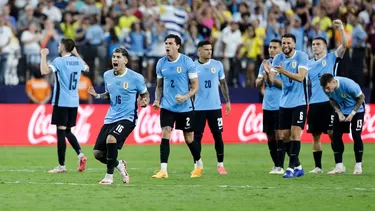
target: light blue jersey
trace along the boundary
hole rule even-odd
[[[272,111],[279,110],[280,99],[281,93],[281,88],[278,87],[273,84],[271,85],[265,82],[265,86],[263,99],[262,106],[263,110],[267,110]],[[264,67],[262,63],[259,69],[259,71],[258,77],[264,78],[263,77]],[[281,78],[280,74],[277,74],[275,78],[276,80],[280,80],[281,82]],[[267,60],[267,62],[272,63],[272,59],[271,58]]]
[[[202,110],[216,110],[221,109],[221,103],[219,91],[219,80],[225,79],[223,64],[219,61],[211,59],[206,63],[202,64],[198,61],[195,62],[198,75],[199,85],[199,90],[195,96],[194,106],[195,110],[201,111]]]
[[[176,94],[184,95],[188,93],[190,89],[190,79],[196,78],[198,77],[195,64],[190,57],[180,53],[176,61],[170,62],[167,56],[162,57],[157,63],[156,70],[157,78],[163,79],[163,92],[160,104],[162,108],[174,112],[180,113],[192,111],[193,107],[192,100],[188,99],[182,103],[178,103],[176,99]]]
[[[313,59],[309,60],[308,69],[309,67],[308,76],[309,80],[311,83],[311,96],[309,102],[311,104],[317,103],[328,102],[329,100],[320,84],[320,78],[323,74],[328,73],[335,75],[335,69],[337,68],[338,64],[338,58],[336,54],[336,52],[333,52],[328,54],[324,57],[318,60]]]
[[[57,57],[53,61],[49,66],[54,73],[54,87],[53,92],[52,105],[62,107],[79,107],[78,83],[80,79],[81,72],[85,70],[85,65],[81,59],[72,55],[66,55],[68,56]]]
[[[348,78],[342,77],[334,77],[337,81],[338,85],[336,89],[331,93],[330,94],[326,93],[328,97],[336,101],[340,108],[341,112],[345,115],[349,115],[352,111],[356,104],[357,103],[356,98],[360,96],[362,93],[360,86],[355,82],[352,80]],[[358,110],[357,112],[364,112],[364,108],[363,103]]]
[[[282,82],[282,92],[280,100],[280,107],[285,108],[292,108],[303,105],[307,105],[307,92],[306,81],[300,82],[293,80],[286,76],[280,73]],[[275,56],[272,64],[272,68],[279,66],[282,62],[283,68],[292,73],[298,73],[298,69],[301,68],[308,70],[308,55],[301,51],[296,50],[294,55],[290,58],[286,58],[284,53],[281,53]]]
[[[128,68],[123,75],[115,75],[113,70],[109,70],[104,73],[105,89],[109,93],[110,97],[110,106],[104,120],[104,124],[108,124],[116,122],[122,120],[128,120],[136,123],[138,113],[138,109],[137,100],[138,94],[143,94],[147,92],[144,77],[141,75]]]

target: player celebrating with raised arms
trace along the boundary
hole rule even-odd
[[[155,100],[152,106],[156,109],[161,108],[160,115],[160,122],[162,130],[162,138],[160,146],[160,154],[161,170],[151,177],[156,178],[168,178],[167,167],[168,159],[170,152],[170,145],[169,141],[174,124],[176,123],[176,129],[183,130],[185,141],[189,148],[193,157],[196,167],[191,174],[192,178],[202,176],[203,166],[197,142],[193,138],[194,125],[193,112],[193,103],[191,98],[196,94],[199,88],[198,79],[195,63],[187,56],[179,53],[178,51],[181,46],[181,40],[179,36],[170,33],[165,39],[166,56],[162,57],[158,62],[156,67],[157,79],[157,85],[155,93]]]
[[[82,71],[89,71],[89,67],[85,63],[80,57],[76,50],[74,41],[69,38],[62,38],[59,44],[58,49],[60,57],[55,58],[49,66],[47,63],[47,56],[49,52],[48,48],[41,49],[41,58],[40,69],[43,76],[52,72],[54,73],[54,85],[52,102],[53,110],[51,124],[56,125],[57,129],[57,148],[59,165],[48,172],[51,173],[61,173],[66,172],[65,160],[66,146],[65,138],[67,138],[69,142],[77,154],[78,156],[78,167],[77,171],[80,172],[84,171],[86,167],[86,158],[81,151],[81,148],[75,135],[71,132],[71,128],[75,126],[76,124],[77,113],[79,104],[78,83]]]
[[[215,143],[215,147],[217,159],[217,169],[219,174],[227,174],[227,173],[224,167],[224,145],[222,137],[223,125],[219,87],[220,86],[223,95],[226,102],[226,116],[231,112],[231,107],[228,87],[225,78],[223,64],[217,60],[211,59],[212,53],[212,44],[207,40],[198,42],[198,49],[199,59],[195,62],[198,74],[199,85],[200,89],[195,96],[194,103],[195,116],[194,139],[197,143],[201,153],[201,142],[206,123],[207,120]]]
[[[345,172],[345,167],[343,164],[343,158],[344,146],[342,136],[345,133],[351,133],[354,143],[354,151],[356,163],[354,169],[353,174],[358,175],[362,174],[363,141],[362,140],[361,135],[363,124],[365,107],[364,103],[365,97],[361,90],[360,86],[352,80],[344,77],[335,77],[331,74],[327,73],[320,77],[320,83],[330,100],[330,102],[336,112],[335,115],[333,125],[333,148],[336,167],[327,173],[330,174],[340,174]]]
[[[107,172],[103,180],[98,183],[101,184],[112,184],[114,169],[116,167],[121,175],[123,183],[129,183],[130,181],[129,175],[126,168],[126,160],[117,160],[118,154],[118,150],[122,149],[123,145],[127,138],[136,126],[138,105],[137,99],[140,94],[139,103],[141,107],[146,107],[149,103],[149,94],[146,87],[144,77],[132,70],[126,67],[129,57],[127,50],[121,47],[114,50],[112,56],[112,61],[113,69],[104,72],[105,92],[101,94],[97,94],[93,87],[89,88],[88,92],[97,99],[110,99],[110,106],[104,120],[104,124],[101,129],[97,138],[93,153],[97,160],[107,165]]]
[[[309,173],[323,173],[321,160],[322,158],[322,148],[320,140],[320,137],[322,133],[328,134],[332,142],[333,138],[332,133],[334,115],[334,111],[329,101],[320,84],[320,77],[326,73],[330,73],[336,76],[336,70],[338,66],[338,63],[345,53],[348,43],[342,22],[339,20],[334,20],[333,23],[334,27],[340,31],[342,43],[335,51],[327,54],[327,41],[321,37],[314,38],[312,42],[312,50],[314,54],[314,58],[309,61],[308,69],[309,67],[308,77],[311,84],[311,95],[309,103],[309,108],[307,122],[308,120],[308,133],[311,133],[313,137],[313,143],[312,147],[315,164],[315,168]]]

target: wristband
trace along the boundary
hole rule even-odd
[[[353,110],[351,113],[352,116],[353,114],[353,117],[356,113],[357,112]]]
[[[95,97],[96,99],[100,99],[101,95],[99,94],[98,93]]]

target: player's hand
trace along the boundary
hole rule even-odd
[[[263,59],[262,63],[265,71],[266,73],[270,73],[271,71],[271,67],[267,60]]]
[[[139,105],[144,108],[147,107],[149,102],[148,101],[146,98],[141,98],[139,102]]]
[[[88,88],[88,93],[93,96],[96,97],[97,95],[97,94],[93,86],[92,86]]]
[[[355,115],[351,114],[347,116],[345,120],[345,122],[351,122],[351,121],[354,116]]]
[[[333,21],[333,26],[337,29],[341,29],[339,28],[343,27],[343,24],[341,20],[337,19]]]
[[[342,122],[346,120],[345,116],[340,112],[339,114],[338,112],[339,121]]]
[[[187,100],[187,96],[185,95],[183,95],[177,94],[175,97],[178,103],[182,103]]]
[[[49,50],[46,48],[41,49],[41,53],[40,51],[41,55],[44,55],[45,56],[49,54]]]
[[[153,108],[155,109],[159,109],[160,107],[160,102],[157,100],[155,100],[153,104]]]
[[[230,102],[227,102],[226,105],[225,111],[225,115],[229,115],[231,111],[231,106]]]
[[[76,48],[75,46],[71,53],[74,55],[78,55],[78,53]]]
[[[283,66],[282,63],[281,61],[279,66],[275,66],[274,69],[281,74],[284,74],[286,71]]]

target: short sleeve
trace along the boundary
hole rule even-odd
[[[344,91],[348,93],[350,95],[355,98],[359,97],[362,93],[362,91],[359,85],[352,80],[350,79],[345,83],[345,87]],[[342,83],[342,81],[339,82]]]
[[[163,78],[161,67],[162,59],[159,59],[156,66],[156,72],[157,78],[161,78],[159,79]]]
[[[145,82],[145,80],[143,76],[139,76],[139,78],[137,82],[136,88],[138,93],[139,93],[143,94],[147,92],[147,88]]]
[[[219,66],[218,75],[220,80],[226,79],[225,78],[225,74],[223,65],[219,60],[218,64],[219,62]]]
[[[196,65],[191,58],[187,58],[186,62],[186,66],[188,74],[189,79],[191,79],[198,78],[198,74],[196,69]]]
[[[309,62],[308,55],[306,53],[302,52],[301,54],[300,52],[299,59],[298,69],[306,69],[308,72],[308,60]]]
[[[60,58],[61,57],[56,57],[58,58],[55,58],[49,66],[52,70],[54,72],[58,72],[58,65]]]

